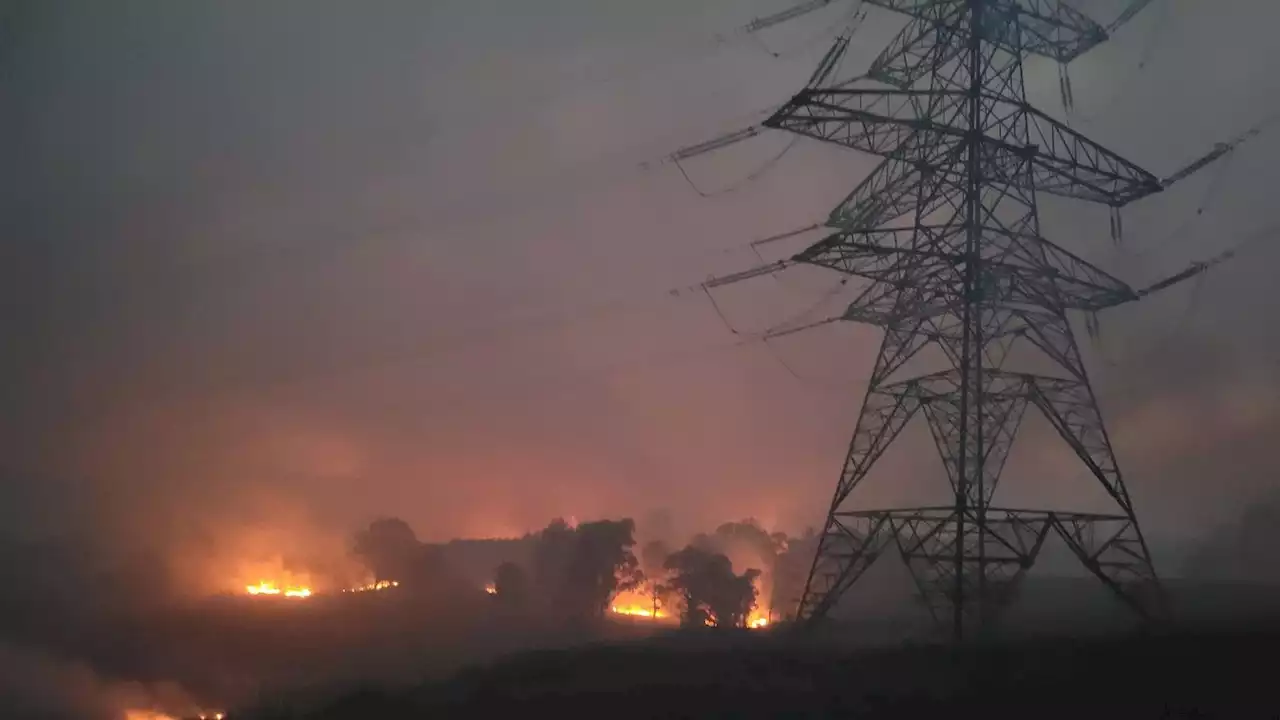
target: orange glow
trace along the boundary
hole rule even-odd
[[[246,586],[245,591],[250,595],[256,596],[261,595],[281,595],[292,598],[307,598],[313,595],[313,591],[309,588],[296,586],[287,586],[282,589],[275,584],[267,581],[260,581],[255,585],[250,585]]]
[[[280,557],[273,557],[262,561],[245,560],[240,562],[229,578],[231,587],[243,588],[243,592],[253,597],[275,596],[299,599],[309,598],[318,593],[318,577],[309,572],[297,570],[286,565]]]
[[[491,595],[496,595],[497,593],[496,586],[492,583],[488,583],[485,588],[485,592]]]
[[[652,599],[643,593],[633,592],[626,592],[616,595],[610,608],[610,612],[617,615],[646,618],[655,618],[659,620],[674,619],[667,609],[662,607],[658,608],[655,615]],[[746,627],[750,629],[760,629],[768,627],[770,611],[765,608],[755,608],[748,616],[746,620]],[[709,617],[704,620],[704,624],[709,627],[715,627],[717,623],[714,618]]]
[[[670,615],[665,608],[659,607],[655,613],[653,599],[642,592],[623,592],[617,594],[611,603],[610,612],[617,615],[648,618],[665,619]]]
[[[632,605],[623,606],[615,605],[610,608],[611,612],[620,615],[650,618],[655,617],[654,611],[650,608],[646,608]],[[667,617],[667,613],[659,608],[655,616],[660,619]]]
[[[178,720],[173,716],[168,714],[147,710],[128,709],[124,711],[124,720]]]
[[[359,592],[378,591],[398,587],[400,583],[397,581],[387,581],[383,580],[343,590],[343,592]]]

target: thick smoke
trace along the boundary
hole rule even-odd
[[[207,710],[193,701],[181,687],[173,683],[146,684],[133,682],[116,682],[105,679],[85,664],[61,660],[36,650],[0,643],[0,696],[3,700],[5,717],[38,718],[46,720],[130,720],[171,716],[193,716]]]

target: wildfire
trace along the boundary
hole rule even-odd
[[[277,587],[275,583],[260,580],[259,584],[246,586],[245,590],[250,595],[256,596],[261,595],[281,595],[292,598],[307,598],[312,596],[313,592],[310,588],[297,586],[287,586],[282,589]]]
[[[619,615],[661,619],[668,617],[667,613],[660,609],[655,612],[651,609],[634,605],[627,605],[623,606],[615,605],[610,608],[612,613]]]
[[[485,593],[492,595],[496,595],[497,591],[496,586],[492,583],[490,583],[485,586]]]
[[[184,714],[181,717],[165,713],[152,710],[134,709],[125,709],[123,720],[185,720],[188,716]],[[205,711],[189,717],[201,720],[224,720],[227,716],[222,712],[215,712]]]
[[[398,587],[400,583],[397,581],[389,581],[383,580],[352,588],[344,589],[343,592],[359,592],[378,591]]]
[[[641,593],[633,592],[623,592],[616,595],[609,611],[615,615],[663,620],[675,619],[667,607],[660,606],[655,610],[652,599]],[[745,626],[750,629],[763,629],[769,625],[769,609],[758,608],[751,611],[746,619]],[[709,627],[716,627],[716,621],[709,617],[704,619],[704,624]]]
[[[762,629],[768,626],[770,622],[769,617],[769,611],[765,610],[755,609],[749,614],[746,621],[746,627],[749,629]],[[702,623],[707,627],[717,627],[717,623],[715,619],[711,617],[705,617]]]
[[[652,598],[643,592],[635,591],[625,591],[616,595],[613,599],[610,610],[613,614],[633,617],[652,618],[661,620],[670,617],[666,608],[660,606],[656,608]]]

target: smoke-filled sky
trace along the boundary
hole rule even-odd
[[[554,516],[637,516],[665,507],[688,530],[747,515],[790,530],[821,521],[855,418],[878,335],[850,324],[832,325],[773,344],[795,376],[759,343],[740,346],[701,293],[667,291],[758,263],[745,242],[820,220],[874,164],[869,157],[804,140],[758,180],[710,200],[698,197],[673,166],[651,163],[674,149],[747,124],[802,86],[852,2],[843,2],[751,40],[733,29],[788,4],[775,0],[623,3],[585,0],[284,0],[268,3],[42,0],[15,4],[0,40],[0,197],[6,222],[0,316],[5,326],[2,519],[21,533],[80,531],[122,541],[178,541],[222,528],[272,527],[343,534],[381,513],[403,516],[427,539],[525,532]],[[1101,343],[1083,341],[1130,489],[1151,535],[1166,542],[1200,534],[1276,483],[1280,403],[1275,242],[1262,242],[1203,281],[1103,317]],[[1077,128],[1163,176],[1280,108],[1274,28],[1280,12],[1271,0],[1158,0],[1113,40],[1072,65]],[[1045,234],[1137,284],[1153,280],[1280,220],[1275,203],[1280,128],[1213,168],[1125,213],[1125,244],[1111,246],[1105,209],[1045,201]],[[811,307],[839,278],[813,268],[729,287],[716,300],[739,332],[756,331]],[[1064,503],[1092,493],[1079,468],[1030,428],[1023,461],[1010,460],[1005,487],[1024,481]],[[704,191],[731,185],[775,155],[790,139],[769,134],[686,166]],[[888,466],[906,497],[868,496],[899,505],[941,474],[933,449],[920,445]],[[903,21],[875,8],[857,35],[845,69],[864,67]],[[1027,67],[1034,102],[1061,115],[1055,67],[1038,60]],[[1105,22],[1120,12],[1120,0],[1081,3]],[[836,313],[851,287],[816,312]]]

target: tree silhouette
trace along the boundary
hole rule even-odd
[[[717,528],[710,541],[722,551],[727,553],[736,547],[750,550],[763,563],[772,563],[785,548],[787,539],[784,533],[767,533],[753,517],[741,521],[724,523]]]
[[[638,561],[631,549],[634,545],[634,523],[630,518],[617,521],[605,520],[582,524],[577,529],[578,540],[573,561],[570,565],[567,586],[575,598],[574,607],[581,607],[581,613],[603,616],[616,592],[635,590],[644,579]]]
[[[537,598],[550,610],[557,610],[563,591],[563,585],[573,556],[576,543],[576,531],[561,518],[557,518],[549,523],[538,535],[533,553],[534,584]]]
[[[801,536],[787,539],[784,550],[778,555],[772,578],[772,597],[771,610],[779,611],[784,618],[793,618],[817,550],[819,538],[814,528],[808,527]]]
[[[616,592],[638,588],[643,579],[639,563],[631,549],[634,545],[634,523],[630,518],[616,521],[606,520],[584,523],[573,529],[562,520],[553,521],[541,533],[534,553],[535,581],[539,596],[555,613],[580,618],[603,616]]]
[[[497,598],[505,605],[517,607],[527,604],[530,589],[528,575],[521,566],[513,562],[508,561],[501,564],[496,568],[495,575],[494,587]]]
[[[665,567],[672,575],[669,586],[682,597],[683,605],[682,622],[688,626],[714,625],[721,628],[745,627],[747,618],[756,603],[755,579],[760,575],[760,570],[748,569],[741,575],[736,575],[726,555],[710,552],[693,544],[668,557]]]
[[[404,582],[415,574],[415,566],[419,563],[422,547],[409,525],[401,519],[388,517],[375,520],[368,527],[357,532],[354,543],[354,552],[374,575],[375,582],[388,581]]]
[[[642,547],[640,558],[641,570],[644,577],[644,593],[650,599],[652,615],[656,618],[659,611],[667,606],[672,589],[666,579],[668,572],[665,565],[671,553],[665,543],[660,540],[652,540]]]

